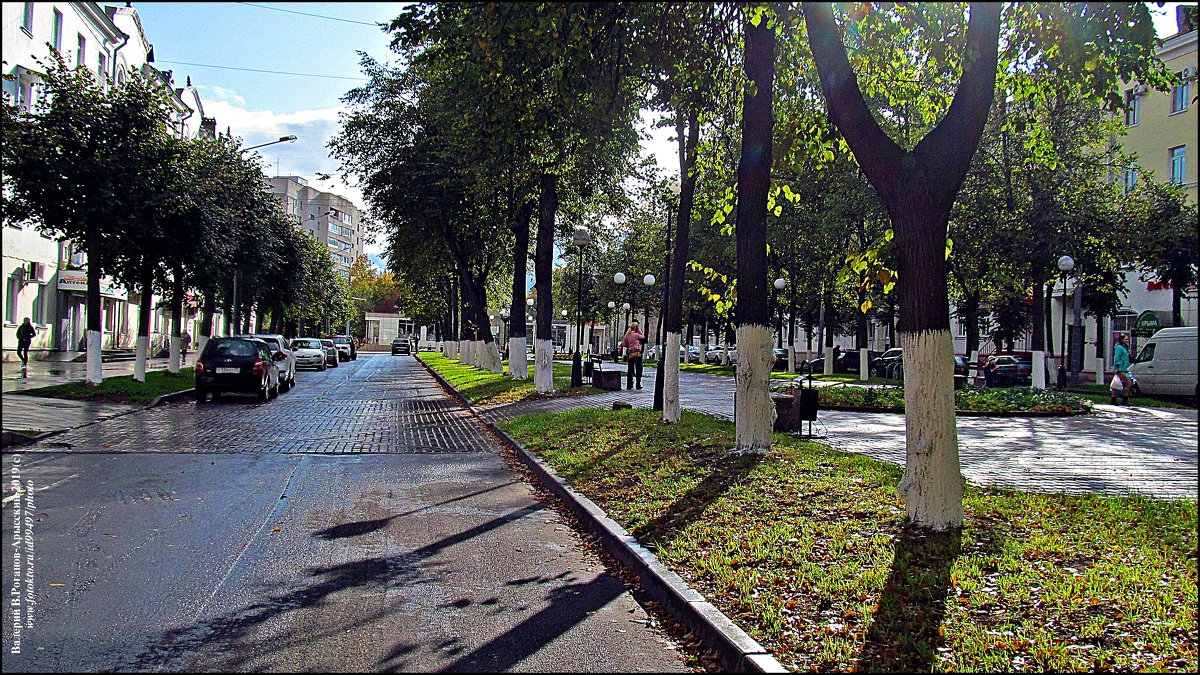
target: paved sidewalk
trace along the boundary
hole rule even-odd
[[[85,379],[86,364],[71,362],[32,361],[24,369],[19,362],[4,362],[0,368],[2,375],[2,401],[3,429],[9,431],[27,431],[41,433],[69,429],[107,419],[144,408],[144,405],[126,405],[66,400],[27,395],[21,392],[42,387],[81,381]],[[106,378],[133,374],[135,362],[123,361],[103,364],[103,374]],[[169,359],[153,358],[148,360],[148,371],[165,370]],[[191,365],[195,354],[189,353],[184,365]]]
[[[1157,498],[1197,498],[1197,410],[1142,407],[1118,407],[1097,403],[1094,415],[1060,418],[957,417],[962,470],[970,484],[1046,492],[1091,493],[1112,495],[1138,493]],[[905,463],[905,419],[903,414],[821,411],[815,430],[826,430],[830,446],[898,464]],[[646,409],[652,407],[655,370],[647,367],[642,390],[611,392],[589,396],[548,399],[481,408],[485,416],[495,422],[534,412],[554,412],[587,407],[608,407],[618,399]],[[735,383],[730,377],[683,372],[680,376],[683,408],[727,419],[733,418]]]

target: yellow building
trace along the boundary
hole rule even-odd
[[[1197,96],[1197,27],[1190,24],[1184,12],[1185,5],[1177,8],[1177,33],[1165,39],[1157,52],[1169,71],[1181,77],[1182,81],[1171,92],[1160,92],[1135,83],[1126,90],[1125,96],[1130,105],[1126,115],[1128,134],[1122,141],[1125,151],[1136,153],[1138,166],[1144,170],[1152,171],[1158,181],[1181,184],[1192,201],[1197,201],[1197,165],[1200,161],[1197,152]],[[1125,177],[1128,185],[1135,177],[1131,174]]]

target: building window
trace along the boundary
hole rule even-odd
[[[22,23],[22,27],[26,34],[32,37],[33,27],[33,16],[35,3],[31,2],[26,2],[24,5],[24,10]]]
[[[32,308],[31,316],[31,320],[34,324],[45,325],[45,320],[46,286],[39,284],[36,287],[35,297]]]
[[[1188,80],[1184,79],[1186,73],[1180,72],[1176,74],[1181,78],[1181,82],[1174,87],[1172,92],[1171,109],[1171,113],[1176,113],[1186,111],[1189,103],[1189,84]]]
[[[53,26],[52,39],[51,43],[55,51],[61,52],[62,46],[63,14],[57,9],[53,9],[53,15],[54,19]]]
[[[8,286],[7,301],[5,307],[5,320],[7,323],[14,324],[18,322],[17,315],[17,311],[19,296],[23,286],[23,278],[15,273],[9,277]]]
[[[1170,162],[1170,182],[1179,185],[1183,185],[1186,181],[1186,146],[1178,146],[1169,150]]]
[[[77,34],[77,44],[76,65],[79,66],[86,67],[86,38],[81,34]]]
[[[98,56],[98,73],[103,81],[108,81],[108,61],[106,53],[101,52]]]
[[[1137,125],[1140,121],[1140,98],[1136,93],[1136,89],[1130,89],[1125,91],[1126,110],[1125,116],[1126,126],[1132,126]]]
[[[1132,166],[1125,171],[1124,190],[1125,194],[1128,194],[1135,189],[1137,180],[1138,172],[1136,166]]]

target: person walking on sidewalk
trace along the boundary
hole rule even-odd
[[[628,366],[627,367],[626,390],[634,389],[634,381],[636,377],[636,389],[642,389],[641,381],[643,370],[643,347],[647,340],[636,321],[630,325],[622,341],[621,346],[624,350]]]
[[[1114,367],[1116,371],[1116,377],[1122,386],[1122,405],[1128,405],[1128,399],[1132,386],[1128,372],[1130,365],[1130,355],[1128,349],[1128,335],[1121,334],[1114,348]],[[1116,405],[1117,390],[1113,387],[1110,391],[1111,404]]]
[[[30,318],[26,317],[16,333],[17,341],[17,354],[23,365],[27,367],[28,361],[29,349],[34,338],[37,334],[36,328],[31,324]]]

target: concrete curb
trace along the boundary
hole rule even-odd
[[[675,573],[670,570],[628,532],[591,500],[575,491],[567,481],[556,474],[553,469],[491,422],[485,419],[474,406],[443,377],[419,357],[414,356],[451,396],[467,407],[478,420],[497,435],[534,473],[545,487],[566,503],[588,529],[598,536],[607,551],[619,562],[638,576],[646,590],[675,617],[691,629],[706,645],[719,653],[722,666],[732,672],[784,673],[789,672],[764,648]]]
[[[100,422],[156,407],[162,404],[182,400],[194,395],[194,388],[162,395],[153,399],[142,408],[124,412],[102,420],[95,420],[72,427],[44,432],[33,437],[7,430],[3,431],[2,447],[6,449],[16,447],[33,444],[55,436]]]

